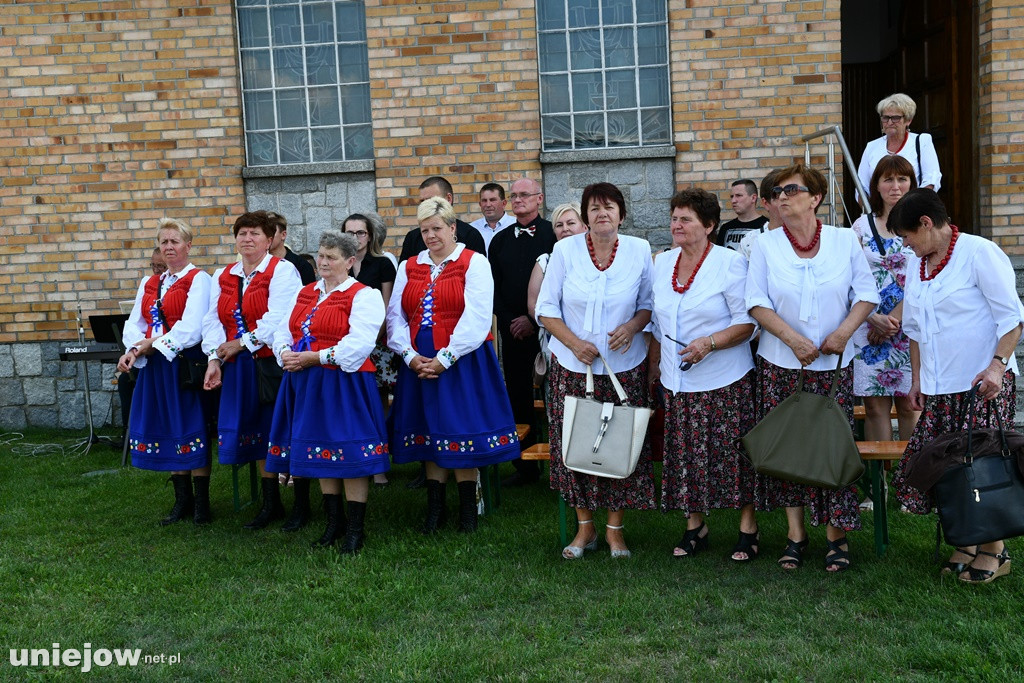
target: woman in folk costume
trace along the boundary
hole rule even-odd
[[[204,387],[208,390],[222,388],[218,421],[218,459],[222,466],[258,462],[261,474],[263,505],[260,513],[244,528],[261,529],[284,515],[276,476],[266,472],[267,439],[274,405],[260,402],[256,364],[273,357],[269,344],[280,320],[290,311],[288,307],[301,285],[298,273],[292,264],[268,253],[276,228],[266,211],[243,213],[235,220],[233,230],[240,261],[215,272],[211,289],[209,308],[203,323],[203,351],[207,354],[208,362]],[[305,525],[309,515],[309,481],[296,482],[293,515],[283,530],[294,531]]]
[[[192,241],[192,231],[181,221],[165,218],[160,221],[157,230],[157,244],[167,263],[167,271],[144,279],[139,286],[132,311],[124,327],[122,340],[127,351],[117,363],[121,373],[136,368],[139,373],[133,397],[128,432],[133,467],[172,472],[175,503],[169,515],[160,521],[163,526],[191,517],[196,525],[210,522],[209,500],[210,453],[201,393],[180,387],[179,366],[186,361],[184,355],[201,355],[199,348],[203,318],[209,305],[210,276],[190,263],[189,257]]]
[[[449,470],[454,469],[459,493],[459,531],[472,532],[477,528],[476,488],[477,468],[518,458],[519,444],[514,420],[493,347],[489,344],[493,302],[493,282],[487,258],[456,242],[456,214],[446,199],[434,197],[421,203],[416,214],[427,249],[400,264],[387,314],[388,346],[402,357],[389,424],[393,462],[426,461],[428,510],[423,532],[430,535],[446,523],[445,490]]]
[[[387,439],[383,412],[377,391],[373,362],[369,361],[386,312],[380,292],[355,281],[349,274],[359,248],[355,237],[329,230],[321,236],[316,265],[322,280],[302,288],[295,296],[274,336],[273,347],[285,373],[274,411],[267,461],[268,472],[290,472],[293,476],[319,479],[328,519],[324,533],[314,546],[332,545],[344,532],[341,553],[358,553],[365,541],[364,522],[370,477],[389,470]],[[343,515],[341,503],[342,487],[347,501],[348,515]]]

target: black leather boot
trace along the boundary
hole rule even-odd
[[[345,528],[346,522],[345,518],[341,511],[341,505],[342,499],[340,495],[334,494],[323,494],[323,502],[326,518],[326,525],[322,536],[311,544],[313,548],[330,546],[334,544],[337,538],[341,535]]]
[[[444,526],[447,520],[446,504],[446,483],[428,479],[426,483],[427,487],[427,498],[428,506],[426,519],[422,531],[423,534],[428,535],[435,533]]]
[[[210,508],[209,492],[210,476],[193,476],[194,494],[194,509],[193,520],[194,524],[199,525],[209,524],[212,520]]]
[[[459,522],[458,531],[464,533],[476,532],[478,521],[477,496],[477,483],[475,480],[458,482],[459,500]]]
[[[280,497],[278,478],[276,474],[272,477],[265,477],[261,478],[263,505],[259,514],[249,523],[244,525],[244,529],[256,530],[263,529],[273,521],[284,518],[285,512]]]
[[[194,500],[190,474],[172,474],[169,480],[173,484],[175,500],[174,506],[168,515],[159,522],[164,526],[192,517],[194,509]]]
[[[310,479],[306,478],[293,478],[293,482],[294,500],[292,512],[289,518],[282,527],[282,531],[289,532],[295,532],[307,525],[310,517]]]
[[[340,553],[345,554],[353,554],[359,551],[363,546],[365,538],[364,527],[364,523],[366,507],[366,502],[347,502],[348,516],[345,536],[340,548]]]

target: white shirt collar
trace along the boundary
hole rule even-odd
[[[254,272],[264,272],[269,265],[272,255],[268,252],[254,270]],[[242,261],[238,261],[231,266],[230,273],[235,276],[244,277],[244,271]]]
[[[316,282],[315,287],[316,290],[323,295],[326,296],[336,291],[341,292],[345,291],[357,282],[355,278],[350,276],[334,288],[329,291],[325,291],[326,283],[325,285],[325,280],[321,279]]]
[[[438,267],[446,262],[457,260],[465,247],[464,243],[457,242],[454,250],[439,264],[434,264],[429,255],[429,249],[422,251],[417,257],[417,263],[424,264],[434,267]]]
[[[173,274],[168,271],[166,271],[160,275],[160,281],[170,280],[170,284],[172,284],[189,272],[192,269],[196,267],[189,262],[184,268],[177,273]]]

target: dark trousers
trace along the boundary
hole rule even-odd
[[[507,332],[501,332],[502,363],[508,396],[516,423],[533,425],[534,421],[533,374],[534,360],[539,350],[539,341],[536,334],[520,341]],[[525,461],[518,459],[511,462],[519,473],[530,476],[538,476],[540,471],[539,464],[535,461]],[[535,440],[531,430],[531,435],[527,436],[521,447],[525,448],[532,444]]]

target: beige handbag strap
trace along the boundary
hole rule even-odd
[[[618,397],[622,405],[629,405],[628,398],[622,386],[604,356],[599,353],[599,357],[606,369]],[[592,366],[587,366],[586,393],[586,397],[590,399],[594,399],[594,380]]]

